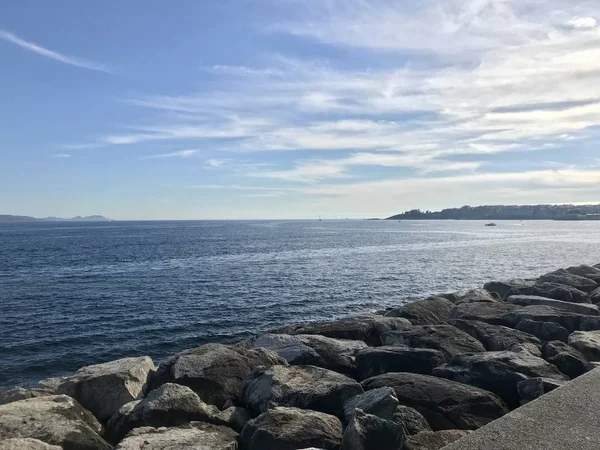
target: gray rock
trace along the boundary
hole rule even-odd
[[[405,431],[406,435],[414,435],[424,431],[431,431],[431,428],[426,420],[421,413],[419,413],[416,409],[403,405],[399,405],[396,409],[392,418],[393,421],[402,425]]]
[[[423,432],[416,435],[408,437],[405,445],[404,450],[438,450],[452,443],[469,434],[469,431],[459,430],[441,430],[443,431],[431,432]]]
[[[313,365],[352,376],[356,376],[355,356],[358,351],[368,347],[364,341],[334,339],[319,335],[296,335],[266,334],[250,340],[247,345],[251,348],[261,347],[273,351],[292,365]]]
[[[341,450],[369,450],[373,449],[382,450],[396,450],[400,449],[404,446],[405,438],[405,433],[403,427],[399,424],[373,415],[365,414],[362,410],[358,409],[350,422],[344,432],[342,441]]]
[[[73,399],[63,395],[25,399],[0,406],[0,441],[12,438],[31,438],[40,440],[48,444],[60,446],[66,450],[108,450],[112,447],[101,437],[102,427],[93,415]]]
[[[598,283],[588,278],[572,274],[563,269],[559,269],[559,270],[549,273],[540,277],[539,280],[543,282],[549,282],[567,285],[588,293],[599,287]]]
[[[245,349],[240,347],[217,344],[209,344],[176,354],[161,364],[151,384],[153,389],[169,382],[180,384],[187,386],[197,393],[204,402],[223,408],[228,400],[238,403],[244,379],[257,368],[275,365],[287,365],[286,361],[275,353],[261,348],[253,349]]]
[[[404,373],[389,373],[365,380],[362,384],[366,391],[388,386],[393,389],[400,404],[412,407],[424,416],[433,430],[454,429],[476,429],[498,418],[507,413],[508,409],[501,399],[491,392],[464,384],[432,376]]]
[[[600,361],[600,331],[576,331],[569,336],[568,343],[569,345],[579,351],[586,358],[590,361]]]
[[[510,326],[509,322],[505,319],[505,315],[520,308],[515,305],[503,302],[477,302],[475,303],[467,303],[456,306],[452,311],[451,318],[454,319],[475,320],[497,325]]]
[[[489,291],[485,289],[476,289],[465,292],[457,294],[455,300],[452,302],[456,305],[467,303],[486,302],[496,302],[501,299],[500,295]]]
[[[0,405],[10,403],[16,401],[32,398],[42,397],[43,396],[54,395],[55,391],[49,389],[39,388],[28,388],[16,387],[9,389],[0,391]]]
[[[563,385],[565,383],[554,379],[550,379],[537,377],[520,381],[517,385],[517,389],[520,400],[520,405],[523,405],[540,397],[546,393],[551,391]]]
[[[468,321],[459,319],[450,321],[450,324],[467,333],[482,343],[487,351],[497,351],[508,350],[518,344],[530,344],[537,347],[539,352],[541,345],[541,341],[536,337],[525,332],[498,325],[494,325],[479,321]]]
[[[546,360],[554,365],[563,373],[573,379],[589,371],[592,367],[583,354],[572,347],[560,341],[549,341],[542,346],[543,356]]]
[[[468,355],[460,355],[453,358],[449,363],[434,369],[434,375],[440,377],[459,382],[469,384],[494,393],[504,400],[509,407],[516,408],[519,404],[519,396],[517,390],[517,383],[525,379],[535,377],[553,378],[560,381],[565,381],[569,378],[560,372],[555,366],[542,359],[526,353],[517,353],[509,351],[501,351],[499,352],[490,352]]]
[[[273,331],[273,333],[281,334],[300,335],[320,335],[336,339],[355,340],[363,341],[370,345],[381,345],[381,341],[380,336],[386,332],[399,329],[403,329],[412,326],[408,320],[397,317],[387,317],[375,314],[367,314],[359,316],[341,320],[321,322],[316,322],[305,324],[287,326]]]
[[[221,412],[214,406],[208,405],[201,401],[197,394],[188,387],[182,385],[167,383],[152,391],[143,400],[125,405],[112,417],[107,426],[108,434],[113,442],[118,442],[132,429],[144,426],[157,427],[165,427],[182,425],[191,421],[214,422],[214,417]]]
[[[373,347],[362,350],[356,355],[357,374],[359,379],[364,379],[389,372],[406,372],[426,374],[431,374],[433,369],[446,361],[444,354],[438,350],[426,348],[411,348],[404,346],[384,346],[380,347]]]
[[[510,295],[506,301],[513,304],[523,306],[528,306],[539,305],[548,306],[574,313],[580,314],[597,316],[600,315],[600,310],[597,306],[589,304],[573,303],[536,296],[516,295]]]
[[[582,265],[578,266],[573,266],[566,269],[565,270],[570,273],[574,275],[582,276],[583,277],[588,278],[598,283],[600,282],[600,269],[592,266],[586,265]]]
[[[529,295],[538,296],[574,303],[579,303],[590,304],[589,294],[571,286],[554,283],[544,282],[531,285],[521,286],[514,286],[507,294],[504,298],[506,298],[512,295]]]
[[[515,280],[503,281],[497,281],[489,282],[484,285],[484,289],[493,294],[497,294],[501,300],[502,299],[506,298],[511,289],[531,286],[535,283],[532,281],[521,279],[513,279]]]
[[[219,413],[212,418],[216,423],[221,423],[228,426],[232,428],[237,432],[241,432],[246,423],[254,417],[251,411],[241,407],[232,406]]]
[[[344,404],[344,418],[346,423],[351,423],[357,409],[359,409],[365,413],[379,417],[388,420],[392,420],[395,412],[399,404],[393,390],[388,387],[377,388],[372,390],[348,399]]]
[[[415,301],[406,305],[391,310],[386,313],[386,317],[402,317],[408,319],[413,325],[435,325],[444,323],[450,319],[450,314],[455,304],[446,299],[441,297],[431,297],[429,298]]]
[[[599,302],[600,304],[600,288],[598,288],[596,289],[590,293],[590,297],[589,298],[591,303],[598,305]]]
[[[80,369],[72,376],[65,379],[57,389],[58,393],[68,395],[74,398],[84,407],[90,411],[101,421],[107,420],[125,404],[141,398],[146,390],[148,377],[154,372],[155,367],[150,357],[135,357],[122,359],[101,364],[84,367]]]
[[[531,320],[527,319],[520,322],[516,325],[516,329],[533,335],[543,341],[551,341],[558,340],[563,342],[567,342],[569,334],[569,331],[565,328],[555,323],[549,322]]]
[[[249,421],[244,428],[240,436],[240,443],[245,450],[290,450],[308,447],[315,447],[326,450],[337,450],[341,443],[343,430],[341,421],[337,417],[323,413],[295,408],[278,407],[268,410],[255,419]]]
[[[514,305],[517,309],[504,315],[504,318],[510,327],[514,327],[524,320],[528,320],[555,323],[565,328],[570,332],[580,329],[584,320],[588,317],[598,320],[596,316],[587,316],[547,306],[540,305],[521,307]]]
[[[198,422],[194,422],[179,427],[163,428],[142,427],[134,430],[122,441],[116,446],[115,450],[238,450],[237,434],[231,428]]]
[[[352,379],[338,373],[313,366],[274,366],[268,369],[255,372],[245,380],[242,395],[242,402],[253,410],[261,413],[274,406],[285,406],[309,409],[343,417],[343,404],[350,398],[363,393],[362,386]]]
[[[0,442],[0,450],[62,450],[60,446],[56,446],[47,444],[41,441],[36,439],[26,438],[13,438],[1,441]]]
[[[384,344],[389,346],[400,345],[416,348],[426,348],[435,349],[441,351],[447,359],[459,354],[477,352],[484,352],[485,348],[479,341],[466,333],[451,325],[434,325],[426,326],[416,326],[407,330],[390,332],[383,336]]]
[[[508,348],[509,351],[517,353],[524,353],[540,358],[542,357],[541,349],[539,345],[528,343],[519,343],[515,344]]]

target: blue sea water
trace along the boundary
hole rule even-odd
[[[28,384],[46,377],[68,374],[82,366],[134,355],[149,355],[157,362],[175,352],[211,341],[227,342],[289,323],[338,317],[400,304],[435,293],[479,287],[489,280],[536,276],[562,266],[600,263],[600,222],[499,222],[498,227],[484,227],[484,222],[426,221],[235,221],[0,224],[0,387]]]

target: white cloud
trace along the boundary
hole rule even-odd
[[[220,168],[224,166],[227,162],[229,160],[223,159],[209,159],[205,161],[206,166],[210,168]]]
[[[597,27],[597,22],[595,18],[591,17],[581,17],[577,18],[574,18],[568,21],[568,26],[569,24],[572,28],[579,29],[591,29]]]
[[[176,158],[188,158],[192,156],[198,152],[198,150],[182,150],[178,151],[169,153],[149,155],[141,158],[139,158],[145,160],[149,159],[153,159]]]
[[[70,154],[62,153],[58,153],[51,156],[54,158],[69,158],[73,156]]]
[[[68,56],[48,49],[31,42],[27,41],[12,33],[4,30],[0,30],[0,39],[9,42],[29,51],[54,60],[70,65],[91,70],[111,73],[111,70],[105,65],[91,61],[79,58]]]

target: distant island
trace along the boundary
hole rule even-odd
[[[423,211],[416,209],[392,216],[385,220],[600,220],[600,205],[526,205],[522,206],[516,205],[487,205],[474,207],[468,206],[446,209],[439,211]]]
[[[44,218],[37,218],[28,216],[8,215],[0,215],[0,223],[4,223],[37,222],[107,222],[112,220],[100,215],[96,215],[81,217],[83,216],[78,216],[71,218],[48,217]]]

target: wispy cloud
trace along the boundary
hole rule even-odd
[[[177,158],[188,158],[192,156],[198,152],[198,150],[181,150],[181,151],[159,154],[150,155],[139,158],[143,160],[154,159]]]
[[[64,159],[65,158],[69,158],[73,156],[71,154],[63,153],[58,153],[51,156],[54,158],[60,158]]]
[[[80,58],[68,56],[52,50],[45,48],[34,43],[21,38],[13,33],[4,30],[0,30],[0,39],[18,46],[26,50],[51,59],[70,65],[91,70],[109,73],[112,72],[110,68],[105,65],[92,61]]]
[[[229,160],[225,159],[218,159],[212,158],[214,159],[209,159],[205,161],[205,163],[206,167],[211,168],[220,168],[224,166],[227,162]]]

